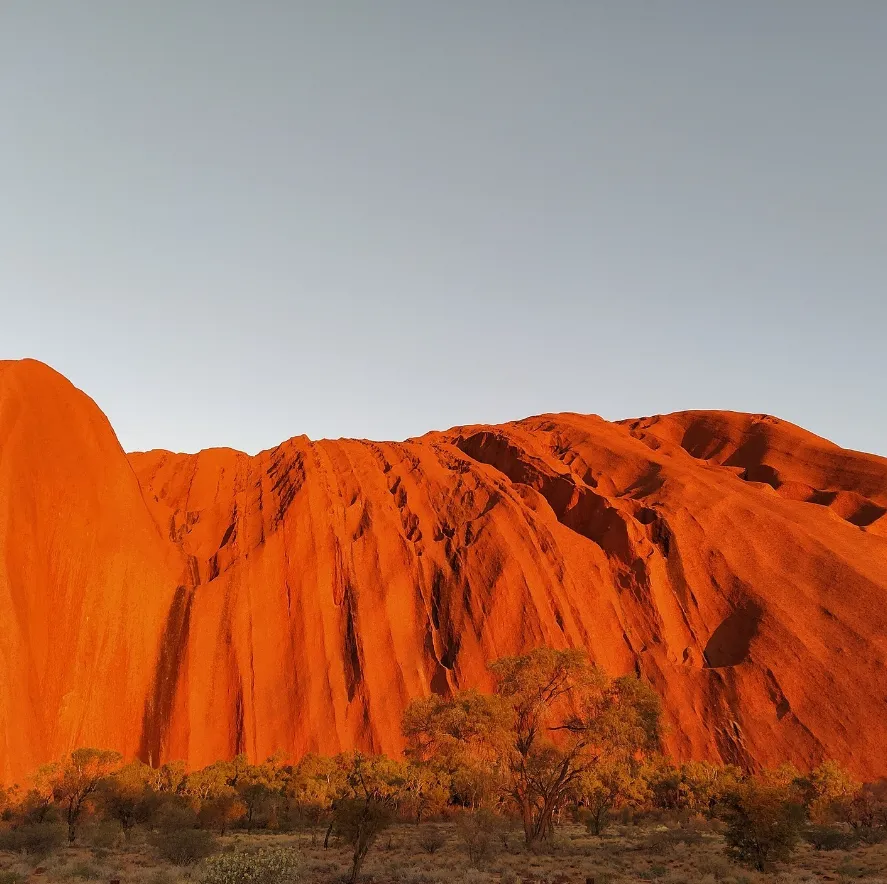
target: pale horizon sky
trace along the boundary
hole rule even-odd
[[[0,359],[32,357],[50,364],[97,400],[127,449],[229,446],[256,453],[294,435],[399,439],[459,424],[506,421],[549,411],[593,412],[611,420],[698,407],[771,413],[850,447],[887,455],[884,342],[887,319],[887,6],[883,0],[747,0],[741,3],[634,0],[398,0],[301,2],[166,0],[131,5],[107,0],[8,0],[0,5]]]

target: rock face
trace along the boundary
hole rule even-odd
[[[223,448],[188,456],[161,451],[125,455],[96,405],[45,365],[0,362],[0,780],[13,778],[77,745],[105,745],[156,762],[182,757],[196,767],[243,751],[256,758],[358,747],[392,753],[400,749],[399,716],[410,697],[488,683],[486,661],[541,644],[582,646],[610,672],[640,671],[663,694],[672,753],[755,765],[792,760],[801,767],[834,757],[863,777],[887,776],[887,459],[848,451],[771,416],[693,411],[617,423],[578,414],[545,415],[499,426],[459,427],[399,443],[295,438],[255,457]]]
[[[158,645],[181,571],[180,556],[161,535],[143,501],[140,486],[105,417],[90,399],[44,365],[27,362],[0,362],[0,783],[20,776],[75,746],[101,744],[134,754],[139,748],[146,698],[154,688]]]

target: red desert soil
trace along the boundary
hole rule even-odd
[[[99,407],[57,373],[36,361],[0,362],[0,781],[13,779],[78,745],[107,746],[155,762],[180,758],[198,766],[244,751],[255,757],[351,748],[397,752],[401,710],[411,697],[489,682],[486,661],[541,644],[581,646],[611,672],[640,671],[663,695],[669,727],[668,748],[677,755],[760,765],[790,759],[802,767],[834,757],[865,778],[887,775],[887,459],[848,451],[775,417],[721,412],[691,412],[612,423],[592,415],[548,414],[499,426],[459,427],[399,443],[294,438],[254,457],[223,448],[187,455],[158,451],[126,455]]]

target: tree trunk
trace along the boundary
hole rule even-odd
[[[352,868],[348,884],[357,884],[358,879],[363,862],[368,851],[369,845],[362,843],[362,835],[358,835],[358,842],[355,847]]]
[[[552,825],[552,816],[554,811],[555,803],[552,799],[546,799],[535,822],[531,821],[530,830],[531,834],[527,841],[527,846],[534,846],[540,842],[551,837],[553,832]]]
[[[535,835],[532,814],[532,809],[529,802],[526,798],[522,798],[520,802],[521,815],[525,836],[525,840],[527,847],[532,846],[535,840]]]

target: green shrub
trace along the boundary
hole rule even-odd
[[[191,865],[212,855],[217,849],[217,838],[212,834],[204,830],[194,829],[182,829],[180,830],[162,831],[155,834],[151,839],[153,845],[163,859],[175,865],[182,866]]]
[[[807,828],[804,833],[804,838],[814,849],[827,851],[851,849],[858,842],[858,837],[853,833],[829,826],[814,825]]]
[[[45,857],[60,849],[65,840],[65,832],[63,826],[53,823],[31,823],[18,826],[5,831],[0,831],[0,850],[26,854],[37,857]]]
[[[271,848],[252,853],[238,852],[220,854],[205,860],[199,872],[199,880],[205,884],[279,884],[299,881],[302,865],[295,849]]]

